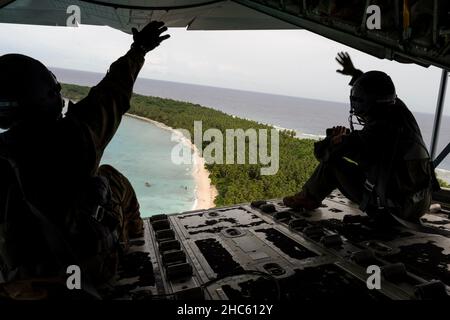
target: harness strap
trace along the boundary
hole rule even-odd
[[[366,179],[364,186],[365,191],[363,194],[363,196],[359,207],[361,211],[366,212],[367,208],[368,209],[370,202],[372,198],[375,185],[368,180],[370,179]]]
[[[379,162],[370,171],[364,185],[365,192],[363,194],[363,198],[360,205],[360,211],[361,209],[364,213],[368,208],[372,199],[375,197],[377,208],[382,210],[388,207],[388,200],[386,195],[386,191],[395,158],[397,154],[398,146],[400,138],[400,134],[403,130],[401,128],[395,131],[395,135],[396,137],[394,142],[389,149],[384,152],[382,157],[380,157]],[[390,155],[389,159],[387,155]]]

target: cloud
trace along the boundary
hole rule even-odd
[[[440,75],[440,71],[436,68],[427,69],[414,65],[405,65],[385,60],[380,60],[304,30],[264,31],[187,31],[181,28],[168,30],[172,37],[147,56],[147,61],[141,73],[141,77],[199,84],[335,101],[347,102],[349,93],[348,79],[336,73],[338,66],[334,59],[337,52],[342,50],[349,51],[356,65],[366,71],[376,69],[382,70],[390,74],[397,86],[399,94],[414,111],[434,112]],[[24,25],[0,24],[0,54],[11,52],[18,52],[30,55],[50,66],[91,71],[104,73],[112,62],[127,51],[132,41],[131,36],[108,27],[81,26],[77,28],[31,26]],[[450,107],[445,111],[450,115]]]

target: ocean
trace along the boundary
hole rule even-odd
[[[133,90],[137,93],[195,103],[220,110],[232,115],[294,130],[301,136],[313,137],[325,135],[325,129],[337,125],[348,126],[348,115],[349,105],[342,103],[309,99],[220,88],[147,79],[138,79]],[[54,72],[61,82],[92,86],[102,79],[104,74],[53,68]],[[433,114],[414,112],[415,117],[421,128],[425,143],[430,144],[434,118]],[[448,143],[448,137],[450,137],[450,116],[444,116],[442,120],[438,151],[442,150]],[[450,156],[441,164],[440,169],[450,170]],[[436,101],[430,101],[430,110],[434,110]],[[448,106],[450,101],[446,101]]]
[[[181,143],[176,134],[172,142],[172,132],[166,129],[161,128],[148,122],[131,117],[125,115],[116,134],[105,151],[101,163],[112,165],[129,179],[136,193],[140,205],[141,217],[147,217],[163,213],[175,213],[193,210],[196,203],[196,184],[192,174],[194,169],[192,165],[181,164],[176,166],[171,160],[171,151],[175,145],[181,146],[183,152],[191,152],[190,146],[185,143]],[[0,133],[5,130],[0,129]]]
[[[196,186],[192,173],[193,169],[192,165],[174,165],[170,159],[171,151],[178,141],[172,141],[170,131],[141,120],[125,116],[120,127],[104,154],[102,163],[111,164],[129,178],[136,191],[141,207],[141,213],[144,217],[162,213],[175,213],[193,209],[196,200],[195,193]],[[222,111],[232,115],[273,125],[277,127],[295,130],[299,136],[314,138],[324,135],[324,129],[337,125],[348,125],[348,104],[252,92],[196,85],[145,79],[138,79],[134,89],[136,93],[196,103]],[[59,81],[66,83],[91,86],[99,82],[104,75],[98,73],[52,68]],[[434,120],[433,114],[414,113],[421,128],[425,141],[429,144]],[[450,133],[450,116],[443,116],[439,151],[447,144]],[[439,172],[442,178],[450,182],[450,156],[441,164]],[[183,145],[189,153],[189,146]]]
[[[103,163],[113,164],[128,177],[135,188],[142,207],[142,216],[149,216],[161,213],[173,213],[192,209],[195,201],[195,184],[192,174],[192,166],[175,166],[170,160],[170,151],[176,142],[170,141],[171,132],[137,119],[125,117],[116,135],[105,152]],[[341,103],[235,90],[147,79],[138,79],[134,88],[135,92],[144,95],[156,96],[195,103],[223,111],[229,114],[284,128],[295,130],[299,136],[314,138],[324,135],[324,129],[337,125],[348,125],[348,105]],[[60,82],[91,86],[102,80],[103,74],[54,68],[52,70]],[[425,141],[430,142],[434,119],[432,114],[414,113],[421,128]],[[439,146],[440,150],[448,143],[447,139],[450,135],[450,117],[444,116],[442,123],[441,136]],[[440,169],[450,170],[450,157],[441,164]],[[440,171],[441,177],[450,182],[450,172]]]
[[[163,213],[172,213],[188,211],[193,209],[196,200],[195,193],[196,185],[192,175],[193,166],[185,164],[177,165],[171,161],[171,151],[176,144],[180,144],[184,148],[184,152],[191,152],[190,146],[182,144],[178,141],[172,141],[172,132],[149,123],[145,121],[125,116],[115,136],[105,151],[102,162],[113,166],[125,175],[131,182],[136,192],[141,208],[141,216],[145,217]]]

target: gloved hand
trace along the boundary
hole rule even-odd
[[[159,46],[161,42],[169,38],[171,35],[166,35],[160,36],[163,32],[167,31],[167,27],[164,26],[164,22],[157,21],[153,21],[148,24],[139,32],[136,28],[132,28],[134,42],[132,46],[139,48],[146,53],[150,51]]]
[[[342,126],[338,126],[336,127],[330,128],[326,130],[326,136],[328,137],[332,137],[343,134],[346,135],[351,133],[350,129],[347,128]]]
[[[346,52],[340,52],[336,58],[336,60],[343,68],[343,70],[337,70],[337,72],[342,74],[345,75],[354,76],[358,71],[354,66],[350,57],[348,53]]]
[[[333,134],[331,138],[331,143],[332,145],[336,145],[342,143],[343,137],[349,134],[350,132],[350,130],[342,126],[338,126],[333,128]]]

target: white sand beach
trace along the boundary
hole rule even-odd
[[[168,130],[177,134],[182,142],[189,146],[193,151],[193,171],[192,173],[196,184],[195,195],[196,199],[192,209],[193,210],[207,209],[215,207],[214,201],[218,193],[214,185],[212,185],[209,177],[210,173],[205,167],[204,159],[200,156],[196,146],[188,139],[182,135],[182,133],[162,123],[143,117],[127,113],[126,116],[132,117],[150,123],[163,129]]]
[[[194,170],[193,174],[196,182],[196,201],[193,209],[196,210],[213,208],[215,206],[214,202],[218,192],[214,185],[212,185],[209,177],[210,173],[205,167],[205,163],[204,158],[201,158],[195,145],[188,140],[190,144],[194,151]]]

